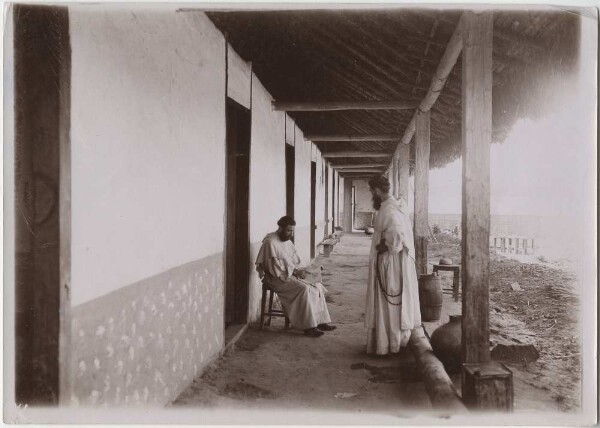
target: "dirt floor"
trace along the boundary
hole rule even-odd
[[[412,355],[408,353],[390,357],[370,357],[365,354],[364,305],[370,239],[363,234],[345,235],[329,258],[317,258],[323,267],[323,282],[328,289],[327,299],[332,320],[338,329],[317,338],[310,338],[295,330],[285,330],[283,320],[274,319],[271,327],[261,330],[256,327],[248,329],[242,338],[182,394],[173,405],[218,408],[286,409],[334,411],[353,413],[372,413],[403,417],[430,410],[431,406],[423,384],[419,378]]]
[[[533,344],[539,353],[539,358],[534,362],[526,361],[507,364],[513,370],[515,382],[522,382],[537,388],[519,396],[515,385],[516,402],[533,392],[544,391],[553,401],[552,405],[556,410],[572,412],[580,410],[581,396],[581,379],[579,305],[575,275],[564,268],[569,264],[559,262],[553,263],[524,263],[498,255],[491,255],[490,274],[490,336],[492,343]],[[437,262],[440,257],[450,257],[456,263],[460,263],[460,238],[439,234],[429,247],[429,262]],[[510,286],[518,282],[520,290],[516,291]]]
[[[332,319],[339,328],[319,338],[309,338],[294,330],[285,330],[282,319],[274,319],[272,326],[261,330],[253,326],[217,361],[189,386],[172,405],[177,407],[217,409],[275,409],[337,411],[352,414],[381,414],[403,417],[431,412],[431,405],[409,352],[393,357],[369,357],[364,351],[365,330],[363,326],[365,289],[370,238],[362,234],[345,234],[329,258],[319,257],[318,262],[323,265],[323,282],[328,290],[327,298]],[[509,363],[514,375],[515,411],[577,410],[580,402],[579,344],[577,323],[578,303],[569,286],[575,278],[570,274],[541,265],[528,265],[492,255],[490,283],[491,317],[490,321],[492,342],[533,344],[541,354],[537,362]],[[437,235],[429,247],[430,263],[437,262],[443,255],[460,264],[460,242],[456,237]],[[452,296],[444,295],[444,304],[453,314],[460,308],[460,302],[454,302]],[[510,285],[517,281],[523,291],[513,291]],[[450,274],[442,277],[449,287],[453,278]],[[452,376],[456,386],[460,388],[460,376]]]

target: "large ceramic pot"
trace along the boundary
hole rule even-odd
[[[428,274],[419,276],[419,296],[422,321],[435,321],[439,320],[441,316],[442,302],[443,295],[440,277],[435,274]]]
[[[434,331],[431,337],[431,345],[436,356],[443,364],[448,373],[456,373],[460,372],[462,365],[462,353],[461,349],[462,327],[462,315],[450,315],[449,322],[441,326]]]

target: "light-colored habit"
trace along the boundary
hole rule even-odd
[[[367,329],[367,353],[382,355],[399,352],[400,348],[406,346],[411,334],[411,330],[421,326],[421,317],[418,293],[418,282],[415,264],[414,240],[405,200],[391,197],[383,201],[374,219],[374,233],[371,247],[365,317],[365,325]],[[380,254],[378,263],[381,285],[376,280],[377,253],[376,246],[383,237],[389,250]],[[387,298],[382,289],[389,295]]]
[[[325,289],[321,283],[314,283],[292,276],[294,269],[299,268],[301,261],[292,241],[281,241],[276,231],[267,235],[264,239],[256,261],[256,268],[262,278],[264,276],[267,283],[277,294],[293,328],[306,329],[313,328],[320,324],[325,324],[331,322],[325,299]]]

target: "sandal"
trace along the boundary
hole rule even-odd
[[[312,328],[304,330],[304,334],[310,337],[318,337],[324,334],[323,332],[315,328]]]
[[[337,327],[333,325],[325,324],[319,324],[316,328],[322,331],[332,331],[336,329]]]

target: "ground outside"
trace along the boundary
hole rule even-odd
[[[339,328],[318,338],[310,338],[295,330],[286,330],[282,319],[274,319],[271,326],[263,329],[251,327],[213,364],[183,392],[173,404],[175,408],[235,409],[309,411],[331,411],[359,415],[371,414],[406,417],[432,413],[431,404],[411,353],[407,351],[399,355],[383,357],[368,356],[365,352],[364,306],[369,252],[372,239],[361,233],[344,234],[329,258],[321,256],[316,260],[323,265],[323,281],[328,291],[327,299],[332,320]],[[519,365],[511,367],[515,374],[515,411],[565,410],[549,390],[536,386],[532,379],[537,375],[526,372],[522,377]],[[447,321],[448,313],[454,313],[461,308],[450,294],[445,294],[443,319],[437,324],[426,324],[430,334],[437,325]],[[442,275],[445,288],[451,288],[452,274]],[[439,246],[430,255],[436,257],[446,249]],[[455,385],[460,389],[460,376],[452,375]],[[455,242],[450,242],[447,252],[452,253]],[[280,420],[281,425],[295,422]]]

